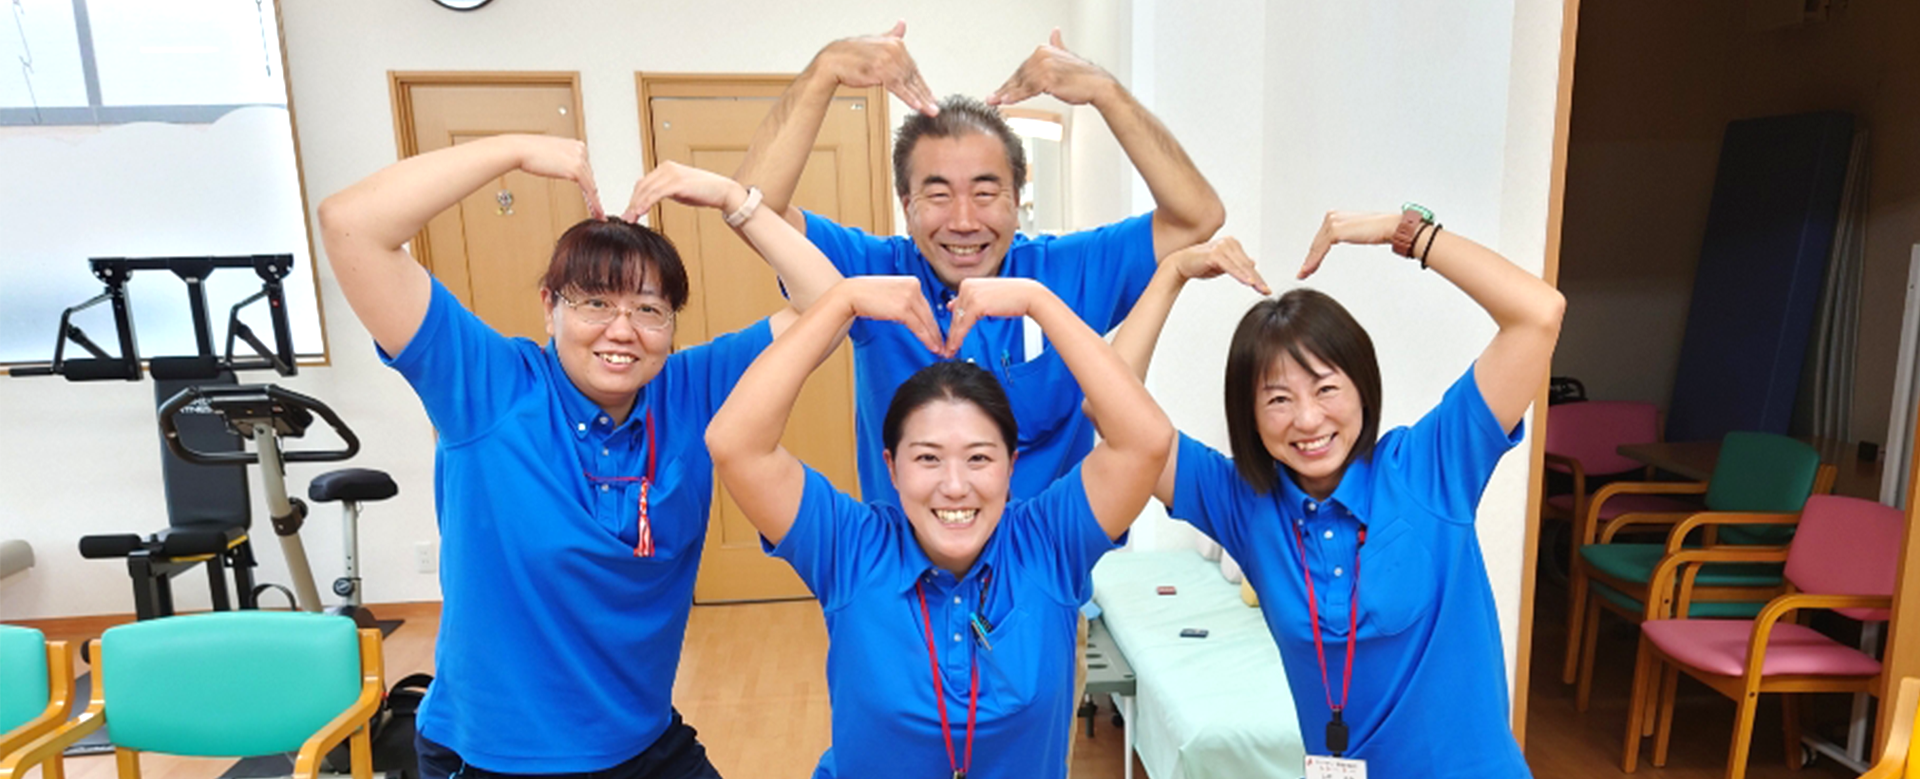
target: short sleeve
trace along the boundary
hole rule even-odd
[[[770,555],[787,561],[820,602],[824,611],[833,611],[845,602],[845,597],[857,589],[862,578],[873,574],[884,566],[872,565],[892,542],[888,521],[876,506],[862,503],[834,487],[824,475],[808,467],[805,471],[804,490],[800,506],[791,526],[779,544],[767,550]]]
[[[416,392],[436,429],[447,444],[466,442],[489,429],[514,402],[537,383],[541,353],[536,343],[504,337],[466,309],[438,279],[433,280],[428,311],[417,331],[398,355],[389,356],[375,344],[381,359],[405,378]]]
[[[1445,392],[1442,401],[1412,426],[1392,436],[1392,442],[1375,459],[1406,474],[1417,496],[1437,513],[1471,523],[1483,492],[1499,460],[1522,439],[1523,423],[1510,432],[1503,431],[1478,388],[1472,367]]]
[[[1124,544],[1125,537],[1116,542],[1108,537],[1091,508],[1083,481],[1081,467],[1077,465],[1033,498],[1009,504],[1003,523],[1011,533],[1013,554],[1019,556],[1022,570],[1042,574],[1048,592],[1064,604],[1075,607],[1092,597],[1091,571],[1102,555]]]
[[[1071,306],[1091,328],[1102,333],[1110,331],[1124,319],[1157,270],[1157,259],[1154,254],[1150,212],[1090,230],[1058,236],[1043,236],[1033,239],[1031,246],[1043,252],[1032,274]]]
[[[822,252],[843,276],[878,275],[898,274],[903,272],[895,267],[893,241],[875,236],[857,228],[845,227],[817,214],[804,212],[807,238]]]
[[[715,415],[743,374],[772,341],[769,320],[763,319],[743,329],[719,337],[709,342],[674,354],[670,359],[667,370],[682,372],[692,390],[694,405],[700,415],[702,426]]]
[[[1240,478],[1235,462],[1226,455],[1183,433],[1179,438],[1173,504],[1169,509],[1170,516],[1190,523],[1198,530],[1230,550],[1239,549],[1240,535],[1235,521],[1249,513],[1241,504],[1256,493]]]

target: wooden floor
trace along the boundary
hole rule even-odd
[[[813,601],[695,607],[673,699],[724,776],[748,779],[807,776],[829,741],[829,707],[823,672],[827,641],[819,609]],[[1542,582],[1533,644],[1536,662],[1529,711],[1527,755],[1536,775],[1545,779],[1579,779],[1623,776],[1619,764],[1635,633],[1618,623],[1603,632],[1592,711],[1575,713],[1570,688],[1558,683],[1565,592]],[[1682,681],[1672,753],[1666,769],[1653,769],[1644,762],[1635,776],[1650,779],[1705,779],[1723,776],[1734,706],[1708,689]],[[438,604],[390,604],[373,608],[380,617],[407,620],[385,643],[388,679],[432,668],[432,642],[438,626]],[[1786,769],[1777,703],[1763,700],[1749,778],[1824,779],[1855,776],[1826,758],[1797,773]],[[1092,739],[1077,731],[1071,774],[1076,779],[1121,777],[1125,758],[1120,730],[1110,725],[1111,705],[1104,702]],[[152,779],[212,779],[225,771],[231,760],[196,760],[144,755],[143,775]],[[128,617],[35,622],[53,638],[85,639]],[[68,775],[74,779],[106,779],[115,775],[110,755],[68,759]],[[1817,716],[1804,716],[1810,728]],[[1845,706],[1842,699],[1825,708]]]

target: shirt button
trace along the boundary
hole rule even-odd
[[[610,489],[608,485],[603,484],[599,488],[601,492],[606,492]]]
[[[1343,567],[1336,567],[1333,572],[1335,577],[1341,577],[1343,574]]]
[[[607,448],[603,448],[601,451],[601,456],[609,456],[611,451]],[[1331,534],[1329,530],[1329,537],[1331,537]]]
[[[610,424],[610,419],[606,416],[602,416],[598,421],[602,424]]]
[[[1307,511],[1312,512],[1317,512],[1319,507],[1317,502],[1310,500],[1307,501],[1305,506]]]
[[[961,597],[955,596],[953,600],[954,604],[958,605],[962,605],[963,601]]]
[[[1330,540],[1334,537],[1334,532],[1330,529],[1325,531],[1323,537]]]
[[[587,429],[587,425],[584,423],[580,423],[576,426],[578,431],[583,432]]]
[[[954,633],[951,639],[955,642],[959,642],[963,640],[963,636],[959,633]]]

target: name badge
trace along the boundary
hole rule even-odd
[[[1338,758],[1327,756],[1308,755],[1305,760],[1306,779],[1366,779],[1367,775],[1365,760]]]

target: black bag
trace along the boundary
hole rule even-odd
[[[418,775],[418,760],[415,747],[415,718],[417,710],[433,678],[430,674],[416,673],[401,679],[393,685],[369,725],[372,747],[373,769],[393,779],[416,779]],[[343,742],[330,751],[322,763],[322,770],[335,773],[351,773],[349,744]]]

